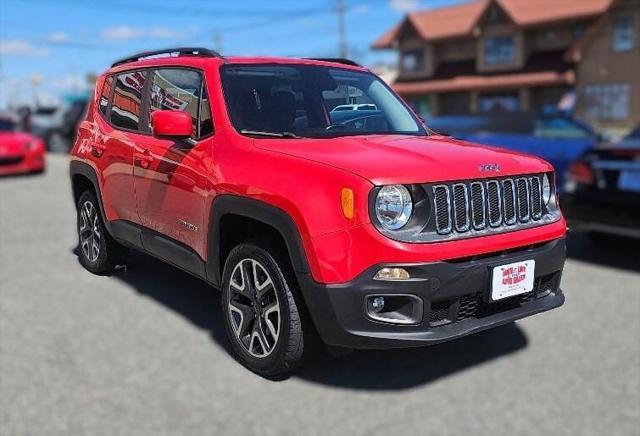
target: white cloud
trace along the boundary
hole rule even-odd
[[[369,13],[370,9],[370,5],[363,3],[354,6],[352,10],[354,14],[359,15],[364,15]]]
[[[144,30],[124,25],[119,25],[121,26],[116,26],[105,29],[102,33],[103,38],[108,40],[119,41],[124,41],[136,39],[141,38],[144,34]]]
[[[114,41],[127,41],[144,38],[159,39],[178,39],[184,37],[186,33],[165,27],[157,26],[150,28],[140,28],[124,25],[118,25],[120,26],[109,27],[102,32],[102,37],[107,40]]]
[[[184,37],[183,33],[175,30],[163,27],[152,27],[147,33],[149,37],[157,39],[172,39]]]
[[[63,32],[53,32],[48,35],[47,40],[52,43],[62,43],[67,42],[69,38],[67,34]]]
[[[44,57],[48,56],[50,53],[49,49],[37,47],[29,41],[25,40],[13,39],[15,40],[6,40],[0,41],[0,54],[6,55],[29,56]]]
[[[390,6],[393,9],[400,12],[409,12],[415,10],[419,5],[419,0],[389,0]]]

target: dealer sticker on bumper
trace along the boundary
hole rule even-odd
[[[534,278],[535,260],[527,260],[529,261],[518,262],[500,266],[493,268],[492,279],[492,288],[491,299],[494,301],[529,292],[533,290],[534,282]]]

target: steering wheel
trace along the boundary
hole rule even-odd
[[[342,124],[331,124],[325,128],[326,131],[339,130],[347,130],[348,128],[346,125]]]

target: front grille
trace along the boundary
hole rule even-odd
[[[12,165],[20,163],[23,159],[23,157],[22,156],[19,156],[15,157],[0,157],[0,165]]]
[[[483,183],[475,182],[471,184],[471,206],[473,227],[477,230],[481,230],[486,228],[485,194],[485,189]]]
[[[469,210],[470,212],[467,188],[465,184],[457,184],[453,186],[454,209],[455,229],[460,232],[464,232],[469,230]]]
[[[450,299],[439,301],[431,304],[431,311],[429,317],[429,321],[432,326],[437,322],[437,325],[459,321],[471,318],[482,318],[519,307],[536,299],[545,297],[550,292],[556,292],[559,287],[561,275],[560,271],[535,278],[533,291],[523,294],[493,302],[487,302],[484,297],[485,291],[479,292],[474,292]],[[452,320],[447,319],[449,313],[449,308],[455,305],[456,301],[458,309],[453,311]]]
[[[530,220],[529,207],[530,201],[528,180],[524,178],[517,179],[518,201],[518,217],[521,222],[526,222]]]
[[[448,233],[452,230],[451,221],[451,209],[449,193],[449,188],[446,186],[436,186],[434,189],[434,201],[436,210],[441,212],[436,214],[436,224],[439,233]]]
[[[531,215],[534,220],[540,219],[542,215],[542,202],[541,183],[539,177],[530,177],[530,187],[531,209]]]
[[[502,182],[503,192],[504,216],[504,223],[508,225],[512,225],[516,223],[517,220],[516,215],[516,192],[514,184],[514,181],[510,179],[507,179]]]
[[[531,177],[507,178],[499,180],[480,180],[456,183],[451,185],[440,184],[433,187],[433,200],[436,232],[441,235],[445,235],[453,233],[463,234],[472,230],[479,231],[504,227],[513,227],[530,223],[542,219],[544,208],[541,192],[541,176],[529,176]]]
[[[449,312],[450,304],[448,301],[442,301],[438,302],[432,302],[429,315],[429,324],[436,324],[446,320]]]

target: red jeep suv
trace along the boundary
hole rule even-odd
[[[91,273],[104,274],[125,262],[128,249],[144,251],[202,279],[221,290],[225,324],[235,357],[251,370],[266,376],[282,375],[296,368],[318,336],[326,345],[349,348],[385,348],[423,346],[450,340],[558,307],[565,301],[559,284],[565,259],[565,222],[559,209],[552,166],[535,157],[459,141],[432,133],[383,81],[366,69],[348,60],[226,57],[202,48],[179,48],[138,54],[115,63],[97,82],[95,96],[73,148],[70,170],[77,215],[80,261]],[[366,104],[371,110],[331,110],[339,106]]]

